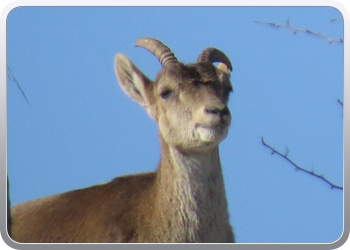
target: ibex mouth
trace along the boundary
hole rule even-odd
[[[196,124],[195,126],[196,130],[198,128],[202,128],[218,130],[227,128],[228,126],[227,122],[223,122],[225,121],[216,123],[202,124]]]
[[[211,117],[204,122],[200,122],[195,124],[196,129],[197,128],[200,127],[214,129],[218,129],[218,130],[227,128],[230,125],[231,121],[231,117],[230,115],[226,115],[224,116],[217,116]]]

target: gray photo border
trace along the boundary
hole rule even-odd
[[[0,192],[1,200],[0,209],[1,235],[4,242],[5,249],[27,249],[31,250],[50,249],[58,249],[66,247],[69,249],[97,249],[95,248],[112,249],[118,248],[127,249],[141,248],[154,249],[174,249],[183,247],[195,249],[212,249],[214,246],[222,249],[253,249],[257,248],[262,249],[293,249],[297,248],[304,249],[346,249],[344,244],[347,240],[349,235],[349,224],[350,216],[349,199],[345,199],[347,192],[347,187],[344,183],[344,228],[342,236],[337,241],[332,243],[304,244],[282,244],[278,243],[256,244],[245,243],[225,244],[118,244],[117,246],[114,244],[19,244],[10,239],[7,233],[7,165],[7,93],[6,83],[7,81],[6,64],[6,22],[8,14],[17,7],[32,6],[58,6],[60,7],[69,6],[143,6],[147,5],[154,6],[163,6],[164,4],[170,6],[184,6],[188,5],[195,6],[199,4],[198,6],[246,6],[251,7],[256,6],[307,7],[332,7],[336,9],[343,15],[344,25],[344,94],[343,101],[349,94],[349,74],[348,72],[350,61],[349,51],[345,49],[349,46],[348,38],[349,34],[349,14],[342,4],[334,1],[326,0],[316,1],[318,0],[289,0],[279,1],[275,0],[261,1],[257,0],[241,1],[195,1],[195,4],[190,1],[173,1],[169,2],[139,1],[129,0],[128,2],[122,1],[95,1],[63,0],[59,1],[55,0],[48,1],[38,0],[22,0],[11,2],[2,10],[1,17],[1,35],[0,43],[2,52],[3,51],[0,62],[2,84],[0,92],[1,98],[0,134],[1,142],[0,147],[1,157],[1,187]],[[350,160],[350,155],[345,154],[345,149],[348,153],[350,146],[350,130],[345,128],[350,128],[350,113],[347,108],[347,102],[345,101],[343,114],[343,151],[344,181],[349,178],[350,171],[345,168],[345,161],[347,165]]]

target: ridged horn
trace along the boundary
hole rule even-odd
[[[146,49],[156,56],[156,57],[160,62],[163,67],[165,67],[170,64],[173,63],[178,63],[177,59],[168,47],[166,46],[161,42],[155,39],[151,38],[140,38],[135,44],[136,47],[142,47]]]
[[[221,51],[215,48],[211,47],[208,48],[202,51],[197,60],[197,62],[208,62],[212,63],[217,62],[221,62],[228,66],[228,70],[229,68],[231,72],[232,70],[232,65],[228,57]]]

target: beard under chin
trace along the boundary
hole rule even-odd
[[[201,141],[206,142],[219,143],[224,139],[225,139],[228,133],[228,127],[213,127],[215,128],[209,127],[203,127],[199,126],[201,127],[196,128],[197,133],[199,136]]]

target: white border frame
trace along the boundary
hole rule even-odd
[[[238,6],[257,7],[263,6],[270,7],[274,6],[287,7],[334,7],[343,15],[344,25],[344,94],[343,101],[349,94],[349,74],[347,70],[349,67],[348,37],[349,31],[349,15],[344,6],[349,4],[348,0],[340,0],[338,2],[327,0],[285,0],[281,1],[271,0],[260,0],[232,1],[222,0],[210,1],[206,0],[198,1],[189,0],[165,1],[161,2],[152,0],[145,1],[139,0],[117,1],[111,1],[101,0],[97,1],[89,0],[84,1],[74,0],[52,0],[48,1],[38,0],[22,0],[18,1],[2,0],[0,4],[2,10],[1,17],[1,36],[0,43],[3,53],[0,61],[1,77],[3,83],[7,83],[6,66],[6,23],[8,14],[16,7],[34,6],[58,6],[62,7],[67,6],[155,6]],[[213,244],[104,244],[20,244],[13,241],[9,238],[6,229],[7,167],[7,101],[7,93],[6,84],[1,84],[0,87],[0,124],[1,152],[0,159],[3,167],[0,168],[1,177],[0,196],[2,196],[0,208],[0,225],[2,238],[5,243],[0,243],[1,249],[12,249],[59,249],[63,247],[78,249],[96,249],[96,247],[105,249],[123,248],[121,249],[145,247],[150,249],[177,248],[180,246],[200,249],[205,248],[211,249]],[[215,244],[215,247],[229,249],[233,248],[238,249],[252,249],[256,248],[273,250],[301,248],[299,249],[335,249],[340,247],[344,249],[348,247],[350,243],[344,244],[347,240],[349,235],[349,212],[350,212],[348,195],[345,180],[349,178],[349,171],[345,167],[350,160],[350,155],[346,154],[350,146],[350,132],[344,128],[350,128],[349,119],[349,113],[347,109],[347,102],[344,101],[343,124],[344,149],[343,147],[344,168],[344,230],[342,235],[337,242],[329,243],[306,244],[302,243],[287,244],[275,243],[255,244],[245,243],[225,244]]]

